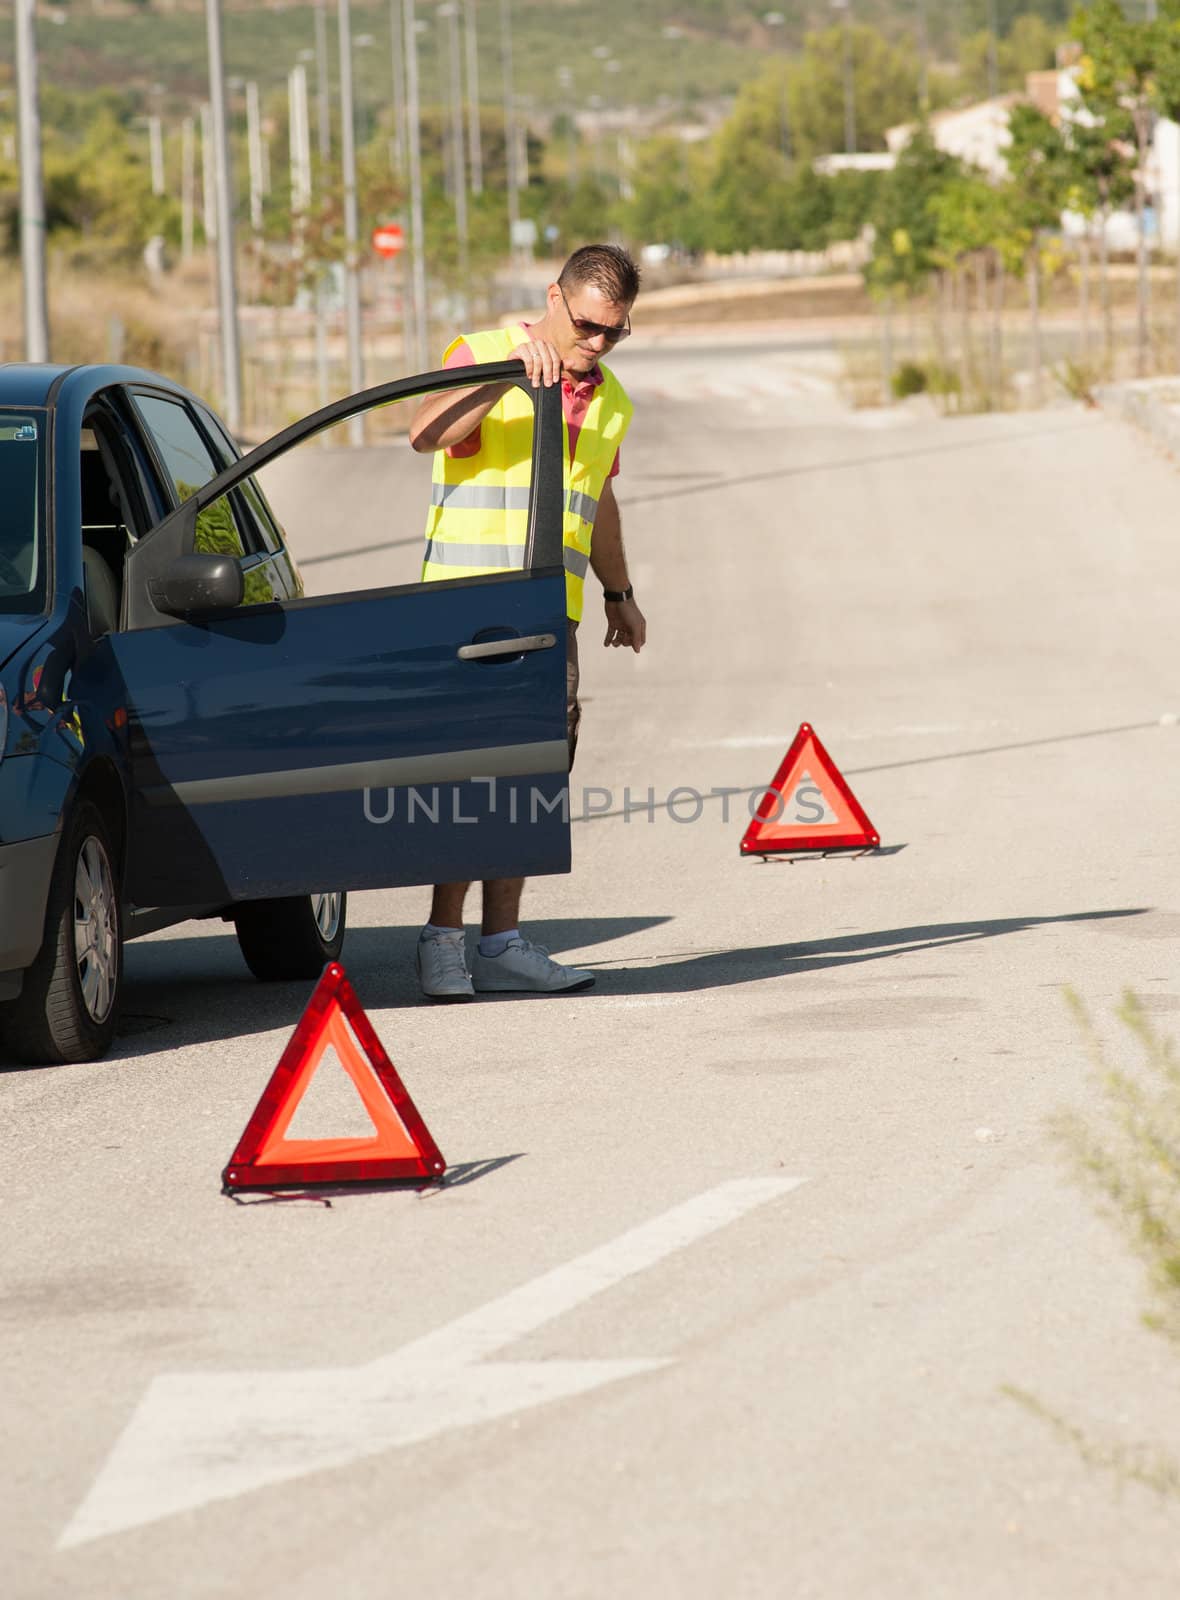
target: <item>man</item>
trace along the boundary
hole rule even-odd
[[[569,450],[565,465],[566,508],[564,530],[567,600],[567,725],[572,763],[580,717],[576,628],[582,614],[583,577],[588,565],[602,586],[606,620],[604,646],[642,649],[647,627],[629,584],[619,511],[612,486],[632,408],[620,383],[599,358],[630,334],[630,312],[639,288],[639,271],[625,251],[613,245],[591,245],[574,252],[548,290],[545,313],[538,321],[459,337],[447,348],[446,367],[520,358],[533,387],[560,383]],[[484,881],[481,937],[469,971],[462,918],[468,883],[435,885],[429,921],[417,944],[416,963],[423,994],[437,1001],[463,1001],[479,992],[569,992],[592,986],[593,973],[552,962],[545,950],[523,937],[518,927],[523,878]],[[532,403],[514,384],[490,384],[424,397],[410,430],[414,450],[435,452],[435,485],[509,487],[531,455]],[[487,496],[435,493],[428,521],[424,581],[479,575],[523,563],[524,512],[507,508],[486,510]],[[488,565],[469,565],[473,545],[489,547]]]

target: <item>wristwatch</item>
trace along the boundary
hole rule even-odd
[[[633,587],[629,585],[623,590],[603,590],[603,599],[607,602],[616,603],[629,601],[633,599]]]

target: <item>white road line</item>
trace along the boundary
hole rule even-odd
[[[384,1357],[356,1368],[165,1374],[153,1380],[58,1545],[65,1548],[317,1471],[341,1466],[454,1429],[483,1422],[664,1367],[667,1359],[486,1362],[482,1359],[639,1272],[643,1271],[805,1182],[801,1177],[763,1177],[724,1183]]]
[[[736,1180],[706,1192],[643,1225],[493,1301],[373,1365],[404,1364],[424,1360],[432,1364],[476,1361],[519,1339],[608,1288],[645,1269],[801,1183],[801,1178],[768,1178]]]

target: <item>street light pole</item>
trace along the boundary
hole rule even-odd
[[[181,259],[188,262],[193,255],[195,178],[195,133],[194,118],[190,115],[183,118],[181,130]]]
[[[350,391],[357,394],[364,386],[361,338],[361,320],[358,247],[359,237],[350,20],[350,0],[338,0],[338,24],[340,64],[341,139],[345,245],[345,299]],[[355,446],[364,442],[364,418],[358,414],[349,420],[350,443]]]
[[[851,31],[851,0],[841,0],[841,9],[843,13],[843,54],[845,149],[848,154],[854,153],[857,147],[854,72]]]
[[[320,163],[326,167],[331,158],[331,126],[327,39],[326,0],[316,0],[314,16],[316,65],[317,69],[317,147]]]
[[[20,182],[20,214],[25,358],[32,363],[48,361],[49,347],[45,252],[45,219],[41,151],[41,136],[35,26],[35,0],[15,0],[16,28],[16,69],[18,104]]]
[[[241,378],[236,277],[235,267],[232,194],[222,50],[220,0],[206,0],[206,12],[214,163],[217,228],[217,277],[222,360],[223,398],[227,422],[232,433],[238,433],[242,423]]]
[[[246,85],[247,107],[248,163],[250,182],[250,216],[252,229],[257,234],[263,230],[263,166],[261,117],[259,87],[257,81],[251,79]]]
[[[417,29],[414,0],[404,0],[405,51],[407,111],[407,136],[410,186],[410,251],[415,330],[415,370],[422,371],[428,364],[428,354],[424,221],[421,167]]]
[[[460,273],[460,321],[465,320],[468,276],[468,218],[466,168],[464,150],[463,104],[459,25],[460,8],[456,0],[451,0],[438,11],[447,20],[449,33],[450,79],[451,142],[453,161],[454,197]]]
[[[466,39],[466,66],[468,105],[469,156],[471,176],[471,191],[473,195],[481,195],[483,190],[483,166],[480,115],[477,36],[475,0],[466,0],[465,19]]]
[[[392,109],[393,115],[392,164],[395,174],[401,177],[405,166],[405,106],[403,25],[401,0],[390,0]]]

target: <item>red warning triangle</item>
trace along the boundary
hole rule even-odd
[[[341,965],[330,962],[323,973],[222,1176],[225,1189],[296,1186],[354,1181],[441,1177],[447,1166],[364,1012]],[[286,1135],[298,1106],[330,1048],[355,1086],[376,1133],[370,1138],[290,1139]]]
[[[789,851],[876,847],[880,842],[877,832],[811,726],[803,722],[741,842],[742,855],[763,855]]]

